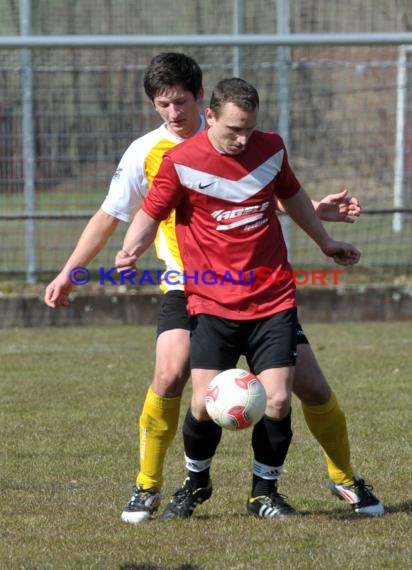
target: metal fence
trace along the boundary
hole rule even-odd
[[[3,13],[1,33],[21,33],[20,37],[0,35],[0,277],[18,276],[30,281],[57,273],[75,244],[86,221],[102,202],[117,161],[132,140],[160,123],[144,94],[142,79],[145,67],[154,54],[167,49],[183,51],[196,58],[204,70],[206,100],[216,80],[229,75],[240,75],[257,86],[261,97],[260,128],[280,131],[287,143],[292,165],[305,188],[314,199],[346,187],[361,199],[366,214],[354,225],[334,226],[333,235],[355,242],[364,255],[356,273],[379,279],[402,279],[412,274],[411,123],[411,34],[391,2],[325,2],[324,10],[318,10],[320,2],[219,2],[206,13],[204,3],[168,2],[168,13],[174,15],[167,28],[165,18],[152,19],[149,2],[117,3],[119,12],[127,4],[131,12],[122,29],[115,27],[116,2],[93,2],[94,20],[109,37],[72,35],[88,32],[81,17],[90,2],[82,2],[83,10],[54,2],[53,18],[61,10],[68,10],[66,17],[52,25],[43,17],[49,1],[38,2],[30,18],[22,17],[30,4],[20,1],[20,25],[13,28],[16,18]],[[328,266],[314,247],[294,226],[285,224],[294,267]],[[121,231],[91,267],[111,264],[122,239]],[[349,29],[351,10],[359,6],[366,23],[359,29],[359,17]],[[158,267],[152,250],[143,261],[148,268]],[[149,32],[156,35],[114,35],[129,33],[130,20],[135,22],[135,33]],[[145,8],[145,30],[136,8]],[[71,35],[51,38],[40,34],[52,32]],[[105,17],[103,7],[113,8]],[[179,36],[161,36],[172,31]],[[403,14],[407,18],[407,2]]]

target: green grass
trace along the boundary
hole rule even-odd
[[[105,197],[110,179],[109,174],[102,182],[100,187],[94,188],[90,187],[86,184],[82,186],[76,181],[70,184],[62,185],[62,189],[55,189],[48,191],[43,191],[37,190],[35,204],[36,211],[43,212],[57,211],[63,213],[68,211],[73,212],[88,212],[92,215]],[[25,210],[25,198],[22,192],[13,193],[0,195],[0,207],[2,212],[10,214],[22,214]]]
[[[411,407],[412,329],[410,323],[389,323],[314,325],[305,327],[323,367],[347,414],[354,467],[371,482],[389,510],[386,516],[378,519],[361,519],[329,495],[326,485],[326,474],[321,452],[303,424],[299,403],[294,401],[294,437],[280,489],[305,516],[291,521],[255,520],[245,515],[245,502],[250,484],[250,432],[225,432],[212,469],[215,491],[211,500],[199,507],[191,521],[165,523],[155,520],[134,528],[120,522],[120,511],[130,495],[137,465],[136,421],[153,368],[154,328],[129,326],[0,330],[1,397],[0,428],[1,435],[0,568],[25,570],[76,569],[168,570],[303,569],[406,569],[412,557],[410,542],[411,522],[410,474],[411,470],[410,413]],[[165,501],[184,478],[180,432],[167,456]],[[190,389],[185,390],[182,416],[189,399]]]
[[[393,282],[394,277],[399,277],[404,274],[411,275],[412,259],[412,216],[405,216],[404,229],[398,233],[392,231],[392,215],[369,215],[365,214],[353,224],[331,223],[325,224],[333,238],[353,243],[361,252],[361,259],[358,265],[351,269],[345,269],[346,282],[371,282],[371,277],[379,282]],[[293,236],[292,263],[294,267],[310,266],[319,267],[322,263],[336,270],[336,265],[321,254],[317,246],[299,228],[294,227]]]
[[[38,280],[51,280],[61,268],[75,246],[89,218],[99,207],[105,197],[109,176],[105,176],[100,189],[92,188],[85,186],[81,192],[72,184],[59,190],[36,193],[36,210],[40,212],[58,212],[62,213],[73,212],[80,212],[84,215],[78,219],[38,219],[35,223],[35,230]],[[24,279],[26,270],[25,225],[25,220],[0,220],[0,278],[3,282],[9,280],[12,284],[12,289],[21,291],[21,283]],[[104,250],[90,265],[91,269],[98,270],[99,266],[112,267],[115,256],[121,245],[128,225],[121,223],[117,231]],[[0,195],[0,211],[9,214],[24,214],[24,195],[20,193]],[[143,256],[141,262],[145,268],[158,268],[158,264],[153,245]]]

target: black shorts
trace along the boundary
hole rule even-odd
[[[309,341],[300,323],[298,321],[297,326],[297,344],[309,344]]]
[[[179,290],[168,291],[164,296],[158,319],[157,328],[157,336],[166,331],[176,329],[181,329],[190,330],[190,322],[186,306],[186,300],[184,292]]]
[[[157,326],[157,336],[166,331],[176,329],[190,330],[190,320],[187,313],[185,293],[180,290],[168,291],[163,297],[161,308],[158,319]],[[297,324],[297,344],[310,344],[299,321]]]
[[[191,338],[191,368],[223,370],[235,367],[241,355],[245,356],[250,370],[257,374],[267,369],[294,366],[296,362],[296,340],[297,320],[296,309],[289,309],[268,317],[253,320],[242,321],[222,318],[205,314],[200,314],[190,319],[192,331]]]

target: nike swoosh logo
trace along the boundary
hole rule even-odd
[[[199,183],[198,186],[199,189],[204,189],[214,184],[215,184],[216,181],[213,181],[207,184],[205,184]]]

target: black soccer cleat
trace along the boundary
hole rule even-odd
[[[162,520],[181,519],[191,518],[194,510],[197,506],[210,498],[212,494],[212,484],[210,480],[207,487],[194,489],[191,485],[190,479],[188,476],[185,480],[182,487],[176,491],[160,517]]]
[[[261,518],[286,518],[298,515],[297,511],[286,501],[286,497],[278,493],[276,489],[268,496],[264,496],[250,497],[247,502],[246,508],[249,515]]]

